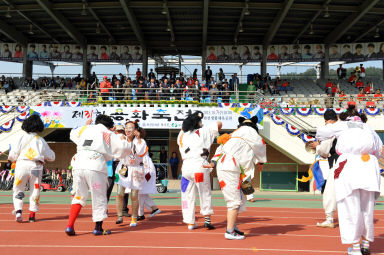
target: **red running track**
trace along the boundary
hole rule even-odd
[[[124,225],[115,225],[115,219],[114,206],[110,206],[110,217],[105,222],[104,227],[113,231],[111,236],[92,236],[93,226],[90,205],[83,209],[76,223],[77,237],[67,237],[64,232],[68,217],[69,205],[41,205],[40,211],[37,215],[38,222],[32,223],[16,223],[10,213],[12,209],[12,204],[0,204],[0,254],[9,255],[26,254],[30,255],[39,254],[52,254],[57,255],[80,254],[84,255],[99,254],[117,255],[122,254],[181,254],[185,255],[196,254],[224,255],[230,254],[280,255],[285,254],[291,255],[346,254],[347,246],[341,245],[338,228],[334,229],[322,229],[315,226],[316,222],[323,220],[323,213],[321,209],[315,209],[259,208],[251,207],[239,217],[239,228],[246,232],[247,239],[237,241],[224,239],[226,208],[222,207],[215,207],[215,215],[211,218],[217,229],[210,231],[203,229],[203,217],[197,216],[199,228],[188,232],[186,225],[182,224],[181,210],[179,206],[161,206],[162,213],[150,219],[140,222],[136,228],[129,227],[129,218],[125,218]],[[376,242],[372,245],[372,254],[384,254],[384,211],[375,211]]]

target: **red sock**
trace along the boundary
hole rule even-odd
[[[74,224],[76,219],[77,219],[78,216],[82,207],[80,204],[72,204],[69,217],[69,221],[67,227],[74,228]]]
[[[30,213],[29,217],[32,218],[33,217],[34,219],[35,215],[35,212],[30,212]]]

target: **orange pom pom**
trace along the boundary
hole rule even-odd
[[[217,142],[218,144],[222,144],[224,145],[231,137],[231,135],[226,133],[222,135],[217,138]]]
[[[368,162],[370,159],[370,155],[366,154],[365,154],[361,156],[362,161],[364,162]]]
[[[11,169],[15,169],[16,165],[16,162],[13,162],[11,165]]]

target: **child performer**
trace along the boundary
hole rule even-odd
[[[157,194],[156,183],[156,169],[148,152],[147,154],[143,157],[144,171],[144,176],[145,180],[141,190],[139,192],[139,205],[138,216],[137,220],[139,221],[145,219],[144,212],[144,207],[152,211],[148,218],[150,218],[161,212],[161,211],[156,205],[153,201],[149,194]]]
[[[340,115],[341,120],[346,119],[346,120],[317,129],[317,138],[328,139],[334,134],[337,140],[336,150],[340,155],[336,163],[334,172],[336,196],[341,239],[343,244],[351,244],[354,246],[348,249],[348,254],[364,255],[370,254],[369,247],[369,242],[374,242],[374,205],[380,194],[380,169],[377,158],[382,155],[382,143],[375,131],[365,124],[366,116],[358,113],[353,106],[349,106],[348,111]],[[362,248],[360,245],[360,240],[362,243]]]
[[[13,194],[14,214],[15,212],[17,222],[22,222],[22,211],[25,186],[29,180],[31,195],[30,193],[29,212],[30,210],[29,222],[35,222],[35,213],[39,210],[40,188],[41,179],[42,177],[43,165],[45,161],[55,161],[55,153],[50,148],[44,139],[36,134],[38,132],[42,132],[44,129],[44,124],[38,115],[32,115],[23,122],[22,126],[23,134],[12,144],[8,159],[13,162],[16,162],[13,190]]]
[[[266,146],[262,138],[258,135],[257,122],[257,118],[255,115],[251,120],[239,117],[239,128],[230,135],[224,135],[218,138],[218,143],[221,143],[212,159],[212,163],[203,167],[214,167],[216,164],[218,179],[228,208],[227,217],[227,228],[225,234],[225,239],[236,240],[240,240],[245,238],[244,233],[237,228],[236,224],[238,213],[245,211],[245,204],[246,200],[241,188],[241,182],[247,181],[250,182],[253,177],[255,168],[255,164],[266,162]]]
[[[107,197],[108,177],[107,162],[115,158],[120,158],[130,153],[130,144],[123,135],[117,135],[113,133],[114,122],[109,116],[103,115],[97,115],[95,125],[88,125],[74,129],[70,133],[70,138],[77,146],[77,152],[72,159],[72,166],[74,171],[73,178],[73,183],[74,195],[70,212],[68,225],[65,231],[69,236],[75,235],[74,224],[77,217],[82,207],[86,205],[89,189],[91,190],[92,204],[92,217],[95,224],[94,235],[108,235],[112,233],[107,230],[103,230],[102,224],[103,220],[107,218]],[[90,124],[91,120],[86,123]]]
[[[145,135],[145,130],[140,128],[137,121],[128,121],[126,125],[126,130],[127,139],[130,144],[130,153],[124,157],[120,158],[120,162],[118,167],[120,176],[119,179],[123,179],[126,170],[128,174],[125,184],[117,182],[119,186],[123,186],[128,189],[126,190],[131,192],[132,214],[130,226],[135,228],[137,225],[137,220],[139,204],[138,195],[139,191],[142,189],[145,179],[144,175],[143,158],[148,152],[148,148],[144,139]],[[118,220],[121,224],[122,220],[122,214],[124,193],[124,189],[122,188],[118,190],[116,200],[116,204],[118,216]]]
[[[187,117],[183,122],[182,129],[178,136],[177,141],[183,162],[182,167],[181,192],[182,190],[182,206],[183,222],[187,224],[190,231],[196,228],[195,219],[195,202],[197,193],[199,194],[200,202],[200,213],[205,216],[205,220],[204,227],[210,230],[215,228],[211,223],[210,216],[213,214],[211,192],[210,173],[211,169],[204,168],[203,165],[208,164],[209,150],[216,137],[217,137],[222,126],[221,122],[213,123],[207,126],[203,126],[202,121],[203,117],[203,113],[198,111]]]

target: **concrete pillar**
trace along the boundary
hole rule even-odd
[[[280,62],[277,66],[277,76],[280,77],[281,75],[281,67]]]
[[[267,47],[264,47],[262,53],[262,57],[260,70],[262,78],[263,77],[265,77],[267,72]]]
[[[83,54],[82,65],[83,69],[82,71],[82,75],[85,79],[90,77],[91,69],[91,64],[88,60],[87,62],[87,49],[85,46],[83,49]]]
[[[56,67],[55,65],[51,64],[50,64],[49,68],[50,66],[51,76],[52,80],[54,77],[54,71]]]
[[[201,66],[202,72],[202,76],[204,75],[206,68],[206,56],[207,50],[206,52],[206,47],[203,47],[202,56]]]
[[[384,59],[382,63],[382,71],[383,69],[382,78],[384,81]],[[384,186],[384,185],[383,184],[383,186]]]
[[[325,45],[325,56],[324,61],[321,62],[321,71],[320,78],[325,80],[328,79],[329,79],[329,45]]]
[[[33,61],[29,60],[28,60],[27,56],[27,52],[28,50],[27,46],[23,46],[23,71],[22,69],[23,78],[32,78],[33,70]]]
[[[179,78],[181,74],[181,66],[182,68],[181,61],[181,55],[180,53],[178,57],[179,57],[178,61],[179,59],[178,63],[179,61],[178,65],[179,71]]]
[[[142,66],[142,75],[143,77],[147,76],[148,72],[148,50],[147,48],[143,48],[143,53],[142,57],[143,61]]]
[[[129,69],[130,65],[128,64],[125,65],[126,69],[126,74],[128,78],[129,76]]]

